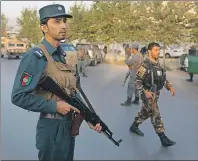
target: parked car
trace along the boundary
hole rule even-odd
[[[66,57],[65,57],[68,63],[70,64],[74,64],[74,60],[75,61],[76,61],[75,63],[77,63],[77,49],[75,48],[73,44],[67,43],[61,43],[60,46],[62,47],[66,54]],[[85,65],[86,66],[88,66],[90,63],[90,58],[87,58],[90,56],[86,56]]]
[[[103,56],[102,52],[99,48],[98,45],[94,44],[84,43],[77,43],[76,45],[76,49],[81,48],[85,49],[87,55],[90,60],[90,65],[96,66],[98,63],[102,63],[103,61]]]
[[[12,57],[19,58],[20,56],[22,57],[25,53],[26,52],[28,47],[26,46],[28,45],[27,42],[20,39],[13,38],[1,37],[1,57],[7,56],[8,59],[11,59]]]
[[[61,43],[60,45],[66,54],[66,57],[65,58],[68,64],[71,65],[75,65],[77,62],[77,52],[74,46],[72,45],[74,44],[65,43]]]
[[[165,50],[165,58],[178,58],[184,54],[185,54],[185,50],[182,48],[173,48],[167,47]],[[160,50],[160,54],[159,57],[163,57],[163,51],[164,53],[163,48],[163,46]]]

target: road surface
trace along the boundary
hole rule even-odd
[[[161,94],[161,97],[159,103],[161,113],[165,126],[167,135],[177,143],[175,146],[167,148],[163,148],[157,135],[156,135],[149,119],[142,124],[139,128],[146,134],[143,138],[129,132],[129,128],[136,114],[140,109],[140,105],[136,105],[129,107],[121,107],[120,103],[126,99],[126,86],[124,89],[122,85],[127,68],[124,66],[120,66],[101,64],[95,67],[87,67],[88,78],[82,78],[82,87],[93,105],[96,111],[110,128],[114,134],[115,139],[124,139],[119,148],[116,146],[103,135],[90,130],[87,124],[83,123],[80,130],[80,135],[76,138],[75,159],[90,160],[133,160],[138,159],[161,160],[184,159],[189,160],[194,159],[198,159],[198,136],[197,138],[198,128],[197,124],[198,120],[198,82],[195,78],[195,83],[189,83],[184,80],[188,77],[188,75],[176,72],[168,72],[169,81],[170,79],[177,92],[177,97],[172,97],[170,93],[164,89]],[[1,147],[2,145],[1,159],[8,160],[37,160],[37,150],[35,147],[35,139],[36,125],[38,117],[38,113],[29,112],[21,109],[13,105],[10,100],[10,96],[14,79],[19,62],[19,60],[12,60],[2,59],[1,62]]]

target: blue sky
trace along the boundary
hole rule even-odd
[[[44,6],[49,4],[53,4],[53,2],[55,2],[57,4],[61,4],[65,6],[66,11],[69,10],[70,6],[72,6],[75,2],[76,1],[1,1],[1,13],[7,14],[5,15],[8,16],[9,20],[9,24],[11,25],[15,25],[17,23],[15,22],[17,17],[20,16],[20,13],[23,8],[23,7],[27,7],[34,8],[34,7],[38,9]],[[83,3],[87,6],[88,6],[93,2],[91,1],[83,1]]]

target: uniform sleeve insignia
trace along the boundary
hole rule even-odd
[[[147,69],[142,66],[140,66],[137,72],[137,75],[141,77],[141,79],[144,75],[146,71],[146,70]]]
[[[22,76],[21,77],[21,86],[24,86],[22,87],[27,86],[28,86],[32,80],[33,76],[30,74],[26,72],[23,72]]]

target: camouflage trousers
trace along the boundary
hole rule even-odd
[[[144,100],[140,111],[135,118],[135,122],[138,124],[140,124],[144,121],[150,117],[151,118],[151,122],[157,134],[158,134],[165,131],[163,122],[161,117],[160,114],[159,108],[157,103],[158,101],[159,95],[158,95],[155,101],[155,105],[153,109],[152,106],[152,100],[148,100],[148,103],[145,103]]]

